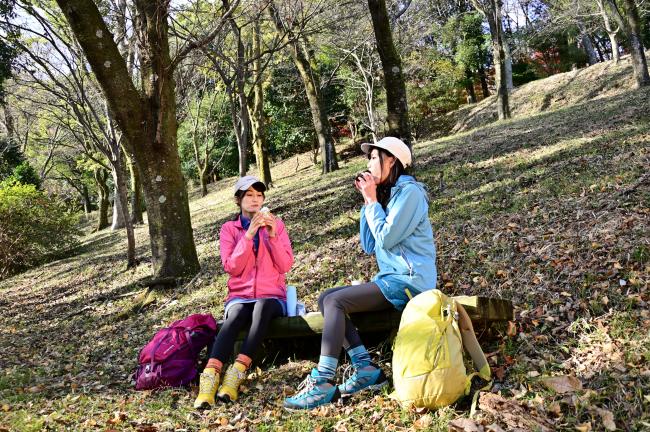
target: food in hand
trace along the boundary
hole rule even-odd
[[[364,174],[369,173],[371,172],[368,170],[363,170],[365,171],[358,172],[355,177],[355,181],[358,181],[364,177]]]

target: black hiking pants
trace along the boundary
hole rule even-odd
[[[271,319],[282,316],[284,312],[282,305],[277,299],[260,299],[253,303],[240,303],[232,305],[228,310],[225,319],[216,337],[209,357],[219,359],[222,363],[226,363],[232,354],[235,340],[238,334],[242,329],[250,327],[241,349],[240,353],[252,358],[261,344],[262,340],[266,334]]]

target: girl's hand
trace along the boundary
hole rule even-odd
[[[249,240],[252,240],[259,228],[266,225],[266,221],[263,212],[258,212],[252,217],[250,225],[245,235]]]
[[[273,214],[269,212],[266,212],[262,214],[264,214],[264,218],[267,229],[268,235],[272,238],[276,236],[277,228],[276,218]]]
[[[377,201],[377,197],[376,192],[377,186],[375,178],[373,177],[371,173],[366,172],[355,182],[355,186],[361,193],[364,198],[365,204],[369,204],[373,203]]]

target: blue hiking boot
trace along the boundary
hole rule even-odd
[[[364,366],[350,365],[344,374],[349,376],[344,382],[337,387],[342,396],[349,396],[363,390],[371,390],[375,391],[380,389],[385,386],[388,382],[386,377],[382,370],[374,363],[370,363]]]
[[[333,381],[327,379],[319,375],[318,370],[314,368],[312,371],[300,385],[296,394],[284,400],[284,407],[288,410],[294,410],[311,409],[338,400],[340,396],[339,390]]]

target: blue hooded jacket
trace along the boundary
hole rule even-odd
[[[432,228],[428,216],[428,197],[423,185],[415,180],[412,176],[401,175],[392,189],[386,210],[377,202],[362,207],[360,221],[360,239],[363,250],[369,254],[375,254],[380,272],[372,279],[380,288],[385,297],[399,310],[403,309],[409,299],[406,293],[407,287],[412,296],[435,288],[437,279],[436,262],[436,252]]]

